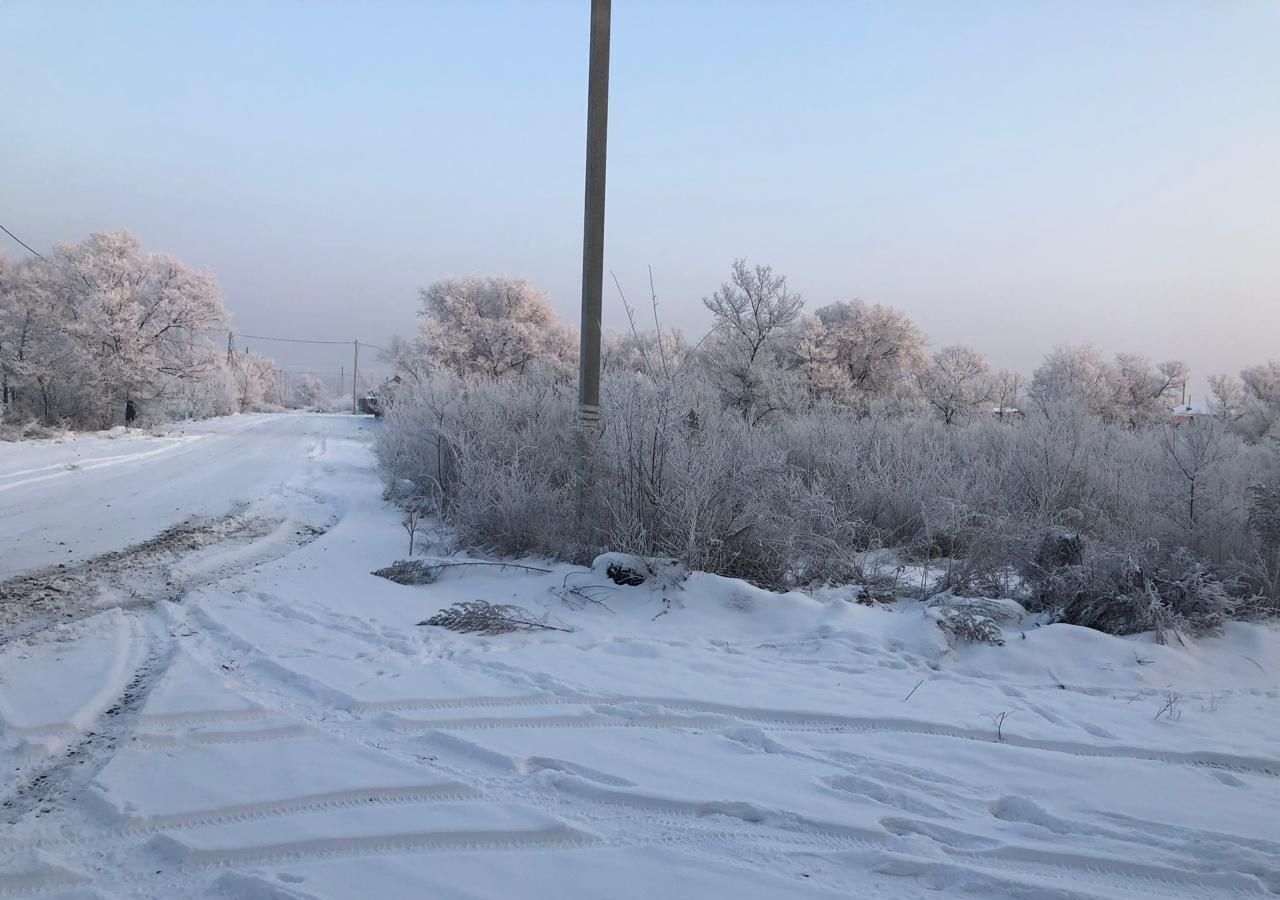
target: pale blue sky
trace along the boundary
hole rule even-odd
[[[606,259],[635,301],[644,298],[651,263],[668,323],[696,332],[706,325],[699,298],[715,288],[736,255],[775,265],[814,306],[856,297],[902,307],[939,343],[972,342],[999,363],[1029,370],[1048,347],[1065,339],[1188,359],[1198,375],[1280,355],[1280,3],[1225,0],[794,2],[615,0]],[[0,0],[0,48],[6,95],[0,118],[0,221],[37,247],[113,226],[134,229],[146,244],[215,270],[242,331],[374,340],[412,329],[417,287],[445,274],[519,273],[550,291],[563,316],[577,322],[588,0],[361,3]],[[605,321],[618,324],[621,310],[610,288]],[[311,360],[287,348],[266,348],[287,362]]]

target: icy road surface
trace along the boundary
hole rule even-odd
[[[162,436],[83,437],[56,442],[44,441],[0,444],[0,579],[44,565],[75,562],[138,543],[194,515],[225,515],[236,505],[275,491],[304,475],[302,465],[313,448],[337,427],[331,417],[254,415],[191,423]]]
[[[1272,627],[1233,624],[1222,637],[1174,648],[1028,620],[1008,627],[1006,647],[950,647],[916,603],[875,610],[847,602],[840,593],[772,595],[726,579],[694,574],[682,587],[615,587],[586,569],[554,565],[552,574],[455,567],[429,587],[400,587],[368,574],[407,553],[398,514],[384,504],[369,445],[374,422],[359,417],[294,416],[227,418],[172,435],[0,446],[0,772],[0,897],[417,900],[799,898],[1204,898],[1280,896],[1280,634]],[[471,637],[415,624],[456,600],[517,603],[575,631]]]

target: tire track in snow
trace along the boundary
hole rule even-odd
[[[278,712],[258,707],[235,710],[219,710],[185,711],[166,713],[141,713],[138,718],[141,724],[151,727],[171,727],[178,728],[185,725],[194,724],[259,721],[278,717]]]
[[[121,454],[92,458],[82,461],[68,461],[29,469],[10,472],[0,476],[0,492],[49,480],[73,476],[78,473],[146,461],[158,456],[172,454],[179,451],[192,449],[193,444],[209,439],[214,435],[192,435],[170,440],[175,442],[164,446],[130,454]]]
[[[381,701],[355,701],[349,705],[350,710],[358,712],[431,710],[436,709],[500,708],[509,707],[572,704],[592,704],[602,702],[601,698],[582,694],[563,695],[548,694],[504,696],[485,696],[469,698],[422,699],[408,699]]]
[[[132,732],[137,716],[152,689],[171,663],[177,645],[171,636],[151,638],[145,656],[113,705],[103,712],[95,726],[51,765],[44,767],[16,785],[14,793],[0,804],[6,825],[14,826],[30,814],[40,815],[81,794],[111,758],[115,750]],[[155,629],[155,624],[135,619],[139,633]]]
[[[948,851],[951,857],[967,864],[1002,872],[1010,870],[1078,882],[1082,874],[1109,879],[1118,878],[1137,883],[1150,892],[1161,892],[1170,897],[1205,896],[1220,897],[1227,893],[1242,896],[1266,896],[1272,894],[1255,877],[1236,871],[1203,873],[1152,864],[1133,862],[1088,854],[1078,854],[1021,846],[1005,846],[983,851],[960,852]]]
[[[534,849],[566,849],[593,846],[599,842],[595,837],[566,825],[552,825],[544,828],[519,830],[428,831],[369,836],[323,838],[229,848],[203,849],[188,846],[162,834],[151,841],[149,847],[160,855],[174,860],[186,870],[323,858],[380,855],[402,852],[479,851],[489,852]]]
[[[295,724],[270,728],[230,731],[190,732],[174,734],[140,733],[133,735],[129,743],[130,748],[154,750],[176,748],[188,746],[255,743],[281,741],[315,736],[318,732],[308,726]]]
[[[193,812],[125,818],[120,827],[124,833],[141,834],[238,823],[260,819],[372,806],[384,806],[477,799],[480,793],[468,786],[460,783],[443,783],[433,785],[354,789],[307,795],[280,800],[238,805]]]
[[[58,889],[71,888],[87,883],[90,879],[78,873],[61,867],[50,865],[44,865],[14,873],[0,873],[0,896],[25,896],[47,892]]]
[[[110,834],[92,833],[47,835],[11,842],[0,841],[0,854],[63,847],[97,847],[107,844],[131,843],[139,837],[173,831],[234,824],[311,813],[323,813],[349,809],[457,801],[482,801],[486,799],[475,789],[462,783],[449,782],[435,785],[414,785],[344,790],[181,813],[120,817],[110,810],[106,815],[117,819]]]
[[[91,723],[85,723],[79,740],[57,759],[16,783],[13,793],[0,802],[4,822],[12,827],[31,814],[38,816],[59,806],[64,800],[78,798],[111,758],[117,748],[133,737],[149,694],[168,669],[176,652],[177,640],[157,617],[145,615],[145,609],[165,599],[177,602],[204,585],[283,557],[323,535],[329,529],[290,523],[295,538],[262,554],[245,555],[232,565],[208,569],[177,587],[171,576],[173,569],[194,553],[247,538],[246,547],[277,532],[286,523],[231,515],[206,523],[185,522],[133,547],[111,552],[72,567],[46,570],[0,583],[0,597],[25,596],[52,577],[79,579],[84,593],[91,598],[90,586],[121,580],[146,592],[135,605],[143,609],[126,611],[135,634],[142,636],[146,651],[116,701]],[[103,611],[83,598],[79,605],[60,612],[82,617]],[[22,626],[28,636],[42,629],[45,623],[37,618]],[[4,632],[0,631],[0,648],[7,641]],[[9,611],[11,623],[15,607],[0,606]]]
[[[392,726],[408,730],[482,730],[512,728],[523,729],[562,728],[639,728],[662,729],[683,727],[717,729],[735,724],[721,716],[646,714],[629,717],[597,714],[526,717],[489,717],[421,720],[396,717]]]

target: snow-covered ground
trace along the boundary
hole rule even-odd
[[[682,586],[617,587],[588,570],[555,564],[552,574],[459,566],[428,587],[403,587],[368,574],[406,554],[407,537],[382,497],[368,441],[375,423],[356,417],[294,415],[213,421],[174,436],[0,446],[0,570],[8,577],[0,635],[0,895],[76,898],[712,898],[844,897],[1191,898],[1280,895],[1280,631],[1233,624],[1222,637],[1174,648],[1062,626],[1009,625],[1006,646],[951,647],[918,605],[873,610],[829,594],[775,596],[729,580],[695,574]],[[455,601],[517,603],[574,631],[466,636],[415,624]]]

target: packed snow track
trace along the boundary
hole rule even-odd
[[[584,568],[551,564],[552,573],[455,566],[429,586],[403,587],[368,574],[407,553],[399,514],[383,501],[369,441],[377,424],[359,416],[281,415],[221,419],[158,438],[128,435],[0,447],[0,767],[0,896],[120,900],[124,898],[560,898],[1006,897],[1051,899],[1280,897],[1280,635],[1270,626],[1232,624],[1221,637],[1177,648],[1028,620],[1006,627],[1007,646],[951,646],[916,604],[874,609],[848,602],[848,592],[772,595],[739,582],[696,574],[680,585],[616,586]],[[475,600],[517,604],[573,630],[466,636],[416,624],[452,603]],[[419,552],[441,552],[429,534]]]

